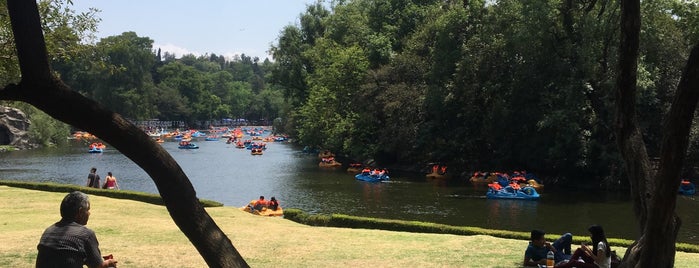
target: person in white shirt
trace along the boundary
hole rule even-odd
[[[607,241],[603,228],[599,225],[592,225],[587,229],[590,233],[592,242],[592,248],[584,244],[575,251],[569,262],[556,265],[555,268],[568,268],[572,267],[585,268],[610,268],[611,264],[611,250]]]

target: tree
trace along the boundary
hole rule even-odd
[[[173,220],[196,248],[210,267],[247,267],[248,265],[223,232],[203,208],[199,202],[194,189],[189,180],[177,163],[165,150],[153,141],[140,129],[126,120],[118,114],[108,110],[98,103],[73,91],[59,79],[53,75],[49,64],[47,51],[41,27],[41,20],[35,1],[15,0],[8,0],[7,4],[16,45],[22,79],[18,84],[8,84],[0,92],[0,99],[26,102],[40,109],[55,118],[79,128],[89,131],[112,145],[142,168],[154,181]]]
[[[639,128],[635,109],[636,103],[638,69],[639,37],[641,22],[640,0],[622,0],[621,5],[621,34],[619,56],[619,74],[617,82],[615,126],[617,143],[625,163],[625,168],[629,179],[634,209],[641,235],[627,251],[624,257],[622,267],[674,267],[675,245],[681,222],[675,211],[677,190],[680,184],[680,171],[684,161],[693,116],[699,97],[699,44],[695,45],[684,68],[673,103],[663,123],[663,134],[660,156],[659,169],[655,174],[651,168],[642,134]]]

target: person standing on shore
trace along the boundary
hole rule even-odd
[[[37,246],[38,252],[36,263],[36,268],[53,267],[83,267],[84,264],[90,267],[116,267],[117,260],[113,259],[112,255],[106,256],[102,256],[100,251],[98,242],[94,231],[85,226],[89,220],[90,214],[90,203],[87,195],[77,190],[66,195],[61,203],[60,208],[61,220],[50,226],[43,233]]]
[[[100,188],[100,176],[96,173],[97,169],[94,167],[92,167],[89,174],[88,173],[87,187]]]

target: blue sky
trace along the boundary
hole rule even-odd
[[[97,39],[118,34],[128,31],[135,31],[139,37],[148,37],[154,40],[154,49],[160,48],[180,56],[189,53],[200,55],[207,53],[213,53],[230,57],[243,53],[249,56],[258,57],[264,61],[271,44],[276,44],[280,32],[286,25],[299,25],[299,15],[305,11],[307,5],[315,3],[315,0],[204,0],[200,1],[164,0],[73,0],[73,9],[80,12],[92,7],[102,10],[97,16],[102,19],[98,26]]]

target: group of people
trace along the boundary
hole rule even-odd
[[[532,230],[530,236],[531,240],[525,252],[523,266],[532,266],[547,265],[547,254],[552,251],[553,255],[554,268],[568,268],[572,267],[583,268],[610,268],[612,260],[612,252],[603,229],[601,225],[593,225],[588,228],[592,242],[591,246],[584,244],[571,254],[572,234],[566,233],[552,243],[546,241],[545,236],[545,232],[541,230]]]
[[[374,168],[373,170],[367,167],[361,171],[362,176],[363,175],[380,177],[386,174],[387,174],[387,170],[383,169]]]
[[[104,184],[100,184],[100,177],[97,173],[96,174],[97,170],[95,167],[92,167],[89,174],[88,175],[87,182],[86,186],[89,187],[95,188],[110,189],[119,189],[118,182],[117,184],[117,179],[113,176],[112,172],[108,172],[106,177],[105,180]]]
[[[279,203],[275,197],[271,197],[271,199],[266,201],[264,196],[260,196],[259,199],[249,205],[250,212],[253,213],[256,211],[261,211],[264,209],[269,209],[275,211],[279,208]]]

